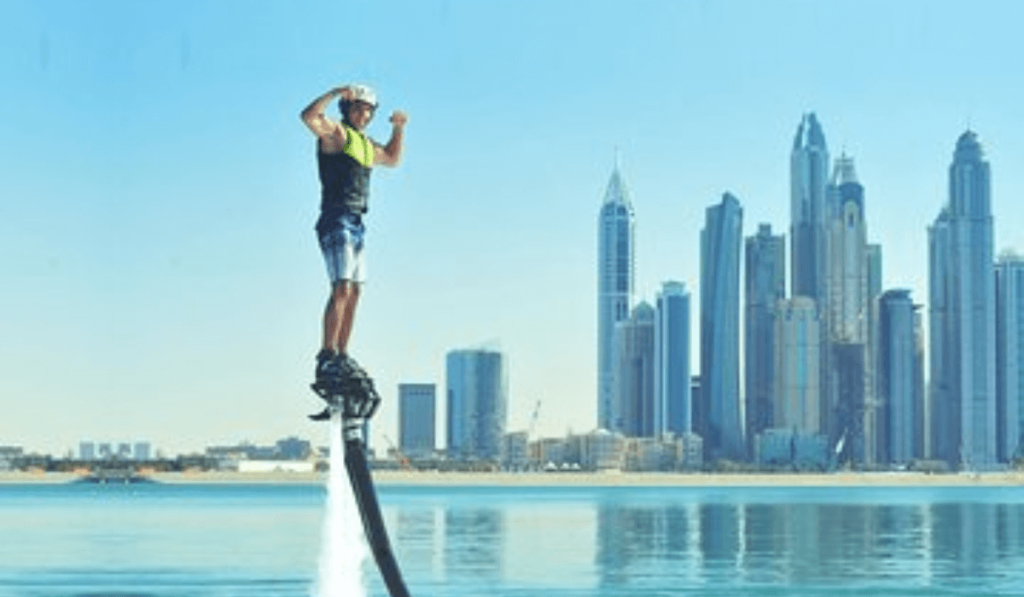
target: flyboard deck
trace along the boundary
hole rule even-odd
[[[410,597],[391,546],[381,512],[366,457],[366,444],[363,432],[366,422],[375,412],[380,400],[370,383],[357,388],[352,386],[345,387],[348,395],[342,396],[321,386],[313,385],[313,390],[330,405],[323,413],[309,417],[315,420],[323,420],[335,416],[342,416],[342,438],[345,450],[345,466],[358,508],[367,540],[383,579],[391,597]]]

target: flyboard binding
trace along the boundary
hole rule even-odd
[[[366,422],[374,415],[380,403],[380,398],[374,389],[372,379],[359,367],[344,372],[335,379],[316,381],[310,388],[329,404],[321,413],[309,417],[314,420],[328,420],[336,414],[340,414],[342,421],[342,436],[345,446],[345,466],[359,510],[365,534],[385,584],[391,597],[410,597],[391,547],[367,462],[364,432]]]

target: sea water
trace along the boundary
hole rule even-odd
[[[1024,595],[1024,487],[888,488],[766,488],[408,487],[383,486],[378,489],[391,539],[413,596],[628,597],[653,595],[760,596],[930,596]],[[306,597],[318,589],[327,497],[326,487],[315,485],[226,485],[34,486],[0,485],[0,595],[7,597],[107,596],[160,597],[267,596]],[[370,558],[363,566],[368,596],[387,595]]]

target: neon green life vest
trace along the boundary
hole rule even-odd
[[[353,158],[361,165],[368,168],[373,166],[375,149],[371,141],[362,133],[353,128],[348,125],[343,123],[346,134],[346,143],[343,149],[343,152]]]

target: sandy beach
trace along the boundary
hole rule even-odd
[[[569,486],[590,487],[797,487],[892,486],[1024,486],[1024,472],[1003,472],[972,474],[874,473],[792,474],[714,474],[602,472],[594,473],[475,473],[390,471],[374,472],[375,481],[381,486],[432,486],[531,487]],[[186,473],[156,473],[149,476],[153,481],[174,484],[313,484],[326,482],[324,473],[287,473],[190,472]],[[4,472],[0,474],[0,484],[56,484],[73,482],[79,475],[67,473],[38,473]]]

